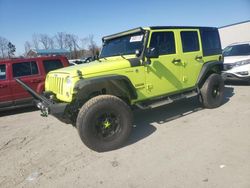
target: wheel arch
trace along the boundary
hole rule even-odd
[[[202,68],[198,77],[196,85],[200,88],[201,88],[204,83],[209,76],[214,73],[220,74],[223,69],[223,62],[221,61],[212,61],[205,63]]]
[[[129,79],[125,76],[119,75],[106,75],[108,76],[103,76],[86,79],[82,79],[77,82],[74,89],[76,99],[83,98],[84,98],[88,99],[101,94],[107,94],[114,95],[121,98],[125,98],[130,101],[131,99],[135,99],[137,98],[137,94],[133,85]]]

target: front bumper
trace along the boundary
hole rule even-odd
[[[48,94],[42,95],[39,94],[24,83],[19,79],[16,79],[16,80],[27,92],[31,94],[34,99],[36,105],[41,111],[43,117],[47,117],[49,114],[52,115],[61,121],[65,123],[71,123],[69,119],[69,118],[66,117],[66,112],[65,114],[68,104],[69,103],[63,103],[54,101],[50,99]]]
[[[225,80],[247,81],[250,80],[250,66],[249,64],[240,66],[236,66],[233,64],[224,64],[224,70],[222,71],[222,75]]]
[[[250,76],[238,76],[237,74],[225,72],[222,72],[222,78],[225,80],[240,81],[250,81]]]
[[[66,123],[70,123],[65,116],[65,111],[68,104],[66,103],[55,103],[48,104],[43,101],[38,100],[34,100],[34,101],[36,105],[40,110],[42,114],[40,114],[44,117],[47,117],[48,115],[52,115],[61,121]]]

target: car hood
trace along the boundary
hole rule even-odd
[[[113,71],[114,70],[128,68],[130,67],[130,63],[128,59],[124,59],[124,58],[119,57],[117,58],[110,58],[99,60],[100,61],[97,60],[89,63],[83,64],[67,67],[50,72],[50,74],[52,73],[66,74],[72,76],[72,77],[77,76],[78,76],[78,72],[81,71],[83,77],[87,75],[95,74],[103,72]]]
[[[248,56],[228,56],[224,57],[224,62],[225,64],[229,64],[234,63],[238,61],[242,61],[245,60],[250,59],[250,55],[246,55]]]

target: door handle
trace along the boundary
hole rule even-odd
[[[0,88],[6,88],[8,86],[6,85],[0,85]]]
[[[31,83],[38,83],[42,81],[39,79],[33,79],[35,80],[31,80]]]
[[[198,56],[198,54],[195,58],[196,60],[200,60],[204,57],[201,56]]]
[[[172,61],[172,63],[177,64],[181,62],[181,59],[175,59],[175,57]]]

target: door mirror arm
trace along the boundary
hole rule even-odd
[[[146,61],[143,63],[146,65],[150,65],[151,63],[151,58],[158,58],[159,56],[159,51],[157,47],[150,47],[146,49],[145,53]]]
[[[145,60],[144,65],[150,65],[151,63],[151,59],[147,57],[146,58],[146,62]]]

